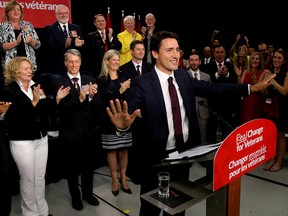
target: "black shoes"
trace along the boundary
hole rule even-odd
[[[112,189],[112,193],[115,197],[116,196],[119,194],[119,190],[113,191]]]
[[[78,211],[83,210],[83,204],[80,198],[72,198],[72,207],[76,210]]]
[[[132,192],[130,188],[126,189],[123,187],[121,187],[121,190],[123,190],[123,192],[130,194],[132,194]]]
[[[78,211],[83,210],[83,204],[80,198],[72,198],[72,207],[76,210]],[[92,195],[88,195],[90,196],[84,196],[82,197],[84,201],[85,200],[88,204],[95,206],[99,205],[99,200],[98,202],[97,198]]]
[[[123,187],[121,180],[121,179],[120,177],[119,182],[121,186],[121,190],[126,193],[131,194],[132,194],[132,192],[130,188],[126,189]],[[117,196],[119,193],[119,189],[115,191],[112,190],[112,194],[115,196]]]
[[[92,195],[88,195],[90,196],[84,196],[82,197],[84,201],[85,200],[88,204],[95,206],[99,205],[99,202],[97,198]]]
[[[120,177],[119,181],[121,185],[121,190],[126,193],[131,194],[132,194],[132,192],[130,188],[126,189],[123,187],[121,180],[121,179]]]

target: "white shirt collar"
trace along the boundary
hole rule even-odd
[[[77,77],[80,81],[80,73],[77,74],[77,76],[74,76],[67,72],[67,74],[70,79],[70,81],[73,77]]]
[[[67,32],[68,30],[68,23],[61,23],[59,22],[60,27],[61,25],[62,30],[64,30],[64,25],[66,25]]]
[[[140,65],[140,68],[142,68],[142,61],[138,64],[133,61],[132,62],[135,68],[137,68],[137,65]]]
[[[222,62],[217,62],[217,66],[219,66],[220,63],[223,67],[224,64],[224,61]]]
[[[29,83],[28,93],[24,88],[23,85],[20,81],[21,80],[16,80],[16,81],[20,88],[22,92],[24,92],[32,101],[33,99],[33,92],[31,88],[31,86],[35,84],[35,83],[32,79]]]
[[[157,75],[158,75],[161,85],[162,85],[163,82],[167,82],[168,83],[167,81],[170,76],[174,78],[175,80],[174,74],[174,70],[171,75],[169,75],[161,71],[155,66],[155,70]]]

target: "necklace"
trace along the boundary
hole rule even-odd
[[[258,73],[256,72],[252,72],[251,81],[252,79],[252,84],[256,84],[258,82],[256,74]]]
[[[16,30],[20,30],[20,23],[16,23],[16,24],[11,23],[13,29]]]

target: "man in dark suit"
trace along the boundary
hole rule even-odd
[[[99,94],[97,94],[97,89],[96,80],[91,76],[80,74],[81,58],[80,52],[76,49],[68,49],[64,56],[67,73],[63,77],[56,81],[56,89],[58,89],[62,86],[71,88],[70,93],[63,99],[59,102],[55,96],[58,106],[60,120],[59,133],[59,140],[64,146],[63,159],[65,174],[68,184],[69,190],[72,200],[72,207],[77,210],[82,210],[83,206],[81,198],[81,193],[78,187],[78,175],[81,175],[82,198],[90,204],[95,205],[99,204],[98,200],[93,195],[93,172],[95,164],[95,158],[97,142],[98,124],[97,110],[100,110],[101,100]]]
[[[223,45],[220,44],[214,47],[213,53],[215,61],[206,64],[203,70],[210,75],[212,82],[217,83],[237,83],[237,77],[236,73],[234,69],[234,65],[226,60],[226,51]],[[209,107],[213,110],[232,126],[236,128],[239,124],[239,120],[240,106],[241,97],[237,97],[232,93],[230,94],[220,95],[216,97],[209,97]],[[208,125],[209,128],[208,131],[209,142],[213,142],[223,140],[234,129],[220,121],[216,115],[212,116],[211,114]],[[218,137],[215,135],[218,134]]]
[[[154,15],[152,13],[148,13],[145,17],[145,22],[146,26],[141,27],[141,31],[145,48],[146,52],[145,51],[144,61],[147,62],[152,63],[153,65],[155,64],[155,60],[152,55],[151,53],[151,49],[150,42],[151,44],[151,39],[155,33],[156,33],[160,30],[156,27],[155,22],[156,24],[156,19]]]
[[[57,20],[54,24],[49,25],[45,26],[45,39],[46,43],[43,43],[49,55],[49,61],[47,61],[46,69],[48,73],[56,74],[60,74],[62,75],[67,73],[66,69],[63,63],[64,59],[63,54],[69,49],[73,48],[77,49],[81,51],[84,44],[84,40],[80,26],[74,24],[68,23],[70,15],[69,7],[61,4],[56,7],[55,13]]]
[[[207,45],[205,46],[204,46],[202,55],[201,60],[200,70],[203,71],[203,67],[204,69],[206,64],[207,65],[209,63],[214,61],[213,51],[211,47],[212,46]]]
[[[138,168],[138,173],[141,185],[140,194],[144,194],[158,187],[157,173],[160,171],[168,171],[170,174],[171,181],[183,179],[189,180],[190,164],[182,164],[167,166],[152,166],[159,163],[162,159],[166,158],[171,151],[184,150],[200,144],[199,128],[196,114],[195,95],[205,97],[233,91],[235,95],[247,95],[251,92],[259,91],[272,84],[267,81],[272,79],[275,75],[269,75],[269,79],[252,86],[247,85],[217,84],[194,79],[184,70],[178,70],[178,63],[180,56],[180,51],[178,35],[172,32],[160,31],[153,36],[151,42],[151,48],[153,56],[156,60],[155,68],[151,72],[139,77],[133,79],[127,100],[121,105],[119,100],[115,100],[116,106],[111,100],[110,107],[107,112],[111,120],[117,129],[116,133],[119,137],[131,126],[133,130],[133,137],[136,137],[135,144],[137,147],[137,160],[128,163],[134,163]],[[168,88],[171,77],[172,77],[179,101],[182,124],[182,134],[183,142],[176,146],[176,142],[179,137],[175,137],[175,130],[173,126],[173,114]],[[141,198],[140,216],[159,216],[161,210],[150,203]],[[133,128],[132,124],[137,116],[137,128]],[[176,215],[185,215],[184,211]],[[163,211],[163,216],[170,215]]]
[[[124,64],[120,67],[120,71],[125,74],[126,79],[131,79],[138,76],[145,74],[149,72],[153,69],[153,65],[150,63],[143,61],[143,60],[145,53],[145,49],[144,44],[142,41],[136,40],[134,41],[132,41],[130,45],[130,52],[132,56],[132,60]],[[139,68],[139,73],[138,75],[137,68]]]
[[[106,20],[103,14],[98,14],[94,16],[94,24],[96,28],[96,31],[90,32],[87,37],[86,44],[85,48],[87,49],[86,55],[85,56],[87,60],[87,69],[91,71],[94,78],[98,77],[101,71],[102,62],[103,58],[104,55],[107,50],[114,49],[119,51],[122,47],[122,43],[118,40],[117,34],[114,32],[112,28],[107,29],[106,26]]]

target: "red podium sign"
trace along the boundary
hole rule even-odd
[[[271,121],[266,119],[255,119],[244,124],[239,127],[230,133],[220,146],[217,151],[214,158],[214,171],[213,192],[250,171],[267,161],[275,156],[276,152],[276,148],[277,132],[275,124]]]

